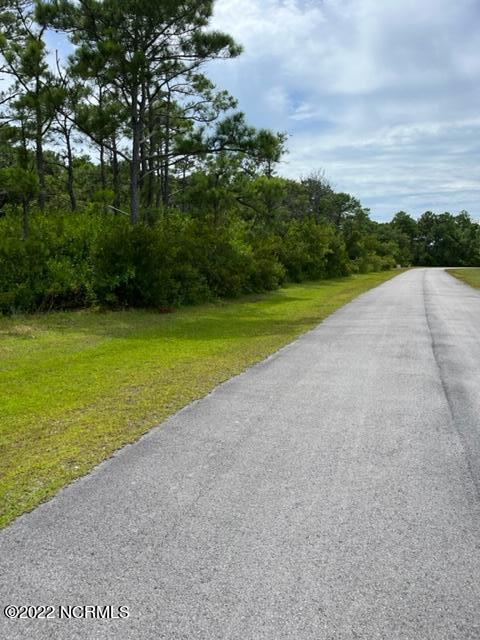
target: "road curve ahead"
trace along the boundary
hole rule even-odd
[[[480,638],[480,294],[438,269],[419,269],[404,273],[348,304],[302,338],[185,409],[51,500],[0,533],[1,605],[41,605],[63,605],[128,605],[129,619],[82,619],[82,609],[74,610],[79,619],[7,620],[0,611],[0,637],[5,639],[158,640],[348,640],[463,640]]]

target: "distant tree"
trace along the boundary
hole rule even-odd
[[[3,195],[4,200],[10,204],[14,205],[21,205],[22,209],[22,219],[23,235],[24,241],[29,237],[29,211],[31,200],[38,194],[38,180],[36,175],[31,171],[26,170],[19,167],[9,167],[0,169],[0,199]]]
[[[192,73],[209,60],[234,57],[242,51],[229,35],[218,32],[205,30],[213,13],[213,2],[208,0],[189,0],[181,3],[171,0],[84,0],[80,3],[69,0],[52,0],[40,4],[39,18],[43,24],[51,24],[70,33],[72,41],[77,47],[73,58],[79,72],[94,78],[101,68],[101,80],[116,93],[121,104],[128,111],[131,139],[129,159],[130,163],[131,221],[135,223],[139,221],[142,142],[147,131],[149,103],[164,94],[173,82]]]
[[[228,209],[240,208],[241,214],[244,218],[262,224],[278,217],[280,208],[284,209],[283,205],[287,194],[286,185],[289,181],[273,176],[275,163],[281,158],[285,138],[283,134],[253,128],[247,125],[243,114],[237,113],[220,121],[210,135],[202,136],[202,132],[198,132],[189,139],[185,138],[178,148],[178,153],[183,153],[185,158],[197,156],[201,158],[200,167],[201,171],[193,172],[186,184],[183,195],[180,200],[184,209],[199,207],[201,211],[211,211],[217,223]]]
[[[52,132],[57,134],[63,142],[64,146],[64,152],[63,157],[66,167],[67,176],[66,187],[69,198],[71,211],[77,211],[77,197],[75,191],[75,179],[74,146],[76,142],[81,142],[78,139],[78,130],[75,123],[77,111],[86,94],[85,89],[82,84],[72,77],[64,73],[59,69],[61,93],[55,114],[52,126]]]
[[[416,237],[418,230],[417,223],[407,212],[401,211],[396,213],[391,223],[393,227],[405,234],[409,238],[413,241]]]
[[[398,255],[399,262],[404,265],[407,265],[418,262],[418,245],[417,241],[418,231],[418,226],[417,221],[404,211],[399,211],[394,217],[390,225],[393,233],[393,238],[397,243],[399,248]]]
[[[120,160],[128,161],[128,154],[123,153],[119,147],[120,138],[125,131],[128,115],[114,93],[107,91],[101,86],[97,86],[96,93],[89,92],[86,97],[77,104],[73,116],[73,120],[80,131],[87,136],[99,152],[101,189],[104,191],[110,188],[113,192],[113,205],[118,208],[120,204]],[[109,181],[109,172],[107,155],[110,155],[111,179],[111,185]]]
[[[418,219],[418,234],[416,240],[417,247],[418,263],[428,266],[474,266],[479,263],[480,253],[480,243],[479,226],[471,220],[467,213],[462,211],[457,217],[448,212],[437,214],[427,211]]]
[[[9,109],[1,115],[4,122],[17,123],[23,130],[23,138],[34,141],[35,153],[35,163],[39,186],[38,199],[40,209],[44,210],[46,201],[46,177],[44,147],[45,139],[51,127],[61,95],[55,78],[49,67],[44,36],[46,27],[37,25],[35,18],[35,4],[28,0],[0,0],[0,72],[10,77],[13,81],[8,98],[4,103]]]
[[[324,206],[326,201],[334,195],[333,189],[326,178],[324,171],[317,170],[310,173],[308,176],[301,179],[301,184],[305,190],[308,200],[308,210],[309,214],[317,218],[317,219],[325,215]]]

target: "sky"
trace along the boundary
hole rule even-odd
[[[335,190],[345,191],[359,198],[376,220],[388,220],[399,210],[407,211],[416,217],[427,210],[458,212],[465,208],[477,220],[480,214],[480,1],[474,0],[217,0],[212,26],[230,33],[245,49],[238,59],[214,63],[209,70],[212,79],[239,99],[239,108],[246,113],[250,124],[288,133],[288,154],[278,170],[279,175],[296,178],[321,170]]]

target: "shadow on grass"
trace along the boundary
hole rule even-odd
[[[143,341],[150,339],[156,341],[177,339],[199,341],[253,338],[265,336],[298,334],[316,325],[337,308],[368,288],[359,287],[356,279],[349,277],[303,283],[299,285],[290,284],[279,290],[182,308],[171,314],[163,314],[150,309],[112,310],[88,310],[56,312],[26,316],[20,316],[0,319],[0,336],[26,340],[51,332],[74,336],[105,339]],[[296,295],[295,287],[301,287],[301,295]]]

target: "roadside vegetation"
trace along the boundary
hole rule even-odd
[[[244,298],[239,301],[190,307],[173,314],[136,310],[117,312],[75,311],[0,318],[0,526],[52,495],[63,485],[82,475],[125,443],[130,442],[189,402],[206,394],[217,385],[263,358],[314,326],[328,315],[363,292],[397,274],[392,271],[290,286],[272,293]]]
[[[464,268],[462,269],[449,269],[448,272],[453,276],[467,284],[475,288],[480,288],[480,268],[470,268],[466,269]]]

